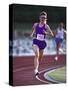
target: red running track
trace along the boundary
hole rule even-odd
[[[28,56],[22,57],[24,56],[20,57],[13,57],[13,86],[17,86],[32,85],[36,85],[45,84],[54,83],[52,82],[48,82],[46,81],[48,80],[44,79],[43,74],[45,73],[41,73],[39,77],[45,81],[45,83],[40,81],[35,78],[34,71],[34,56]],[[54,58],[56,56],[52,55],[54,56],[46,55],[48,56],[44,56],[42,61],[40,61],[40,64],[39,71],[46,70],[53,67],[55,68],[57,66],[62,66],[66,65],[66,55],[59,55],[59,57],[58,61],[55,61]]]

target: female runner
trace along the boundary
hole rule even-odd
[[[43,11],[42,13],[41,11],[39,18],[39,22],[35,23],[34,24],[32,28],[32,31],[31,36],[32,38],[35,33],[35,38],[33,40],[33,46],[32,44],[35,55],[34,62],[34,69],[35,67],[34,71],[35,75],[38,75],[40,73],[38,72],[39,66],[39,62],[42,58],[43,56],[43,52],[45,48],[47,45],[45,39],[46,34],[54,36],[53,35],[53,33],[50,28],[48,24],[47,23],[47,13]]]

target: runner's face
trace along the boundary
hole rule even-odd
[[[46,21],[46,19],[44,15],[41,15],[40,17],[40,21],[41,23],[45,23]]]
[[[59,26],[60,30],[64,27],[64,26],[63,22],[62,24],[61,22]]]

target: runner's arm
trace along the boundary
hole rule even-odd
[[[67,33],[65,29],[64,31],[65,35]]]
[[[49,32],[49,35],[50,33],[53,37],[54,35],[52,31],[49,26],[50,25],[46,25],[46,27]]]
[[[35,23],[32,28],[32,32],[30,36],[30,37],[34,37],[33,36],[35,32],[35,28],[37,24],[38,23]]]

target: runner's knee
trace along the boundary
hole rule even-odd
[[[39,54],[37,53],[35,54],[36,58],[39,58]]]

